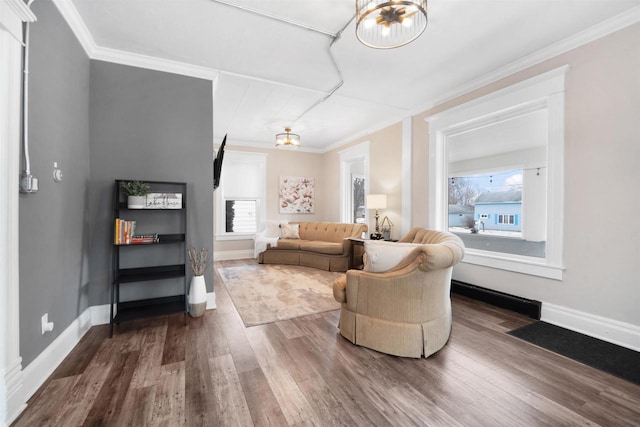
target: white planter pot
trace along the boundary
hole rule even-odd
[[[190,290],[188,299],[189,305],[189,312],[192,317],[200,317],[205,313],[207,300],[206,284],[204,276],[195,276],[191,278]]]
[[[127,201],[127,207],[130,209],[144,209],[145,207],[146,200],[146,196],[128,196]]]

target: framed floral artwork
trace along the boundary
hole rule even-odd
[[[314,178],[304,177],[296,177],[287,176],[280,177],[279,188],[279,213],[315,213],[314,188]]]

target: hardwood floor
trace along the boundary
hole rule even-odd
[[[532,321],[528,318],[462,297],[453,296],[453,332],[445,348],[428,359],[402,359],[355,346],[341,337],[336,327],[340,312],[334,311],[245,329],[223,285],[216,279],[217,308],[197,319],[189,318],[185,328],[182,314],[121,324],[113,338],[108,339],[108,325],[93,327],[35,395],[14,426],[126,425],[131,426],[231,425],[282,426],[292,425],[455,426],[528,426],[591,425],[614,426],[640,425],[640,387],[524,342],[505,333]],[[235,265],[250,261],[225,261],[216,265]]]

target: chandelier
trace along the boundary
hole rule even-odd
[[[421,35],[427,25],[427,0],[356,0],[356,35],[359,41],[372,48],[387,49],[399,47],[409,43]]]
[[[298,149],[300,146],[300,136],[291,132],[291,128],[284,128],[285,133],[280,133],[276,135],[276,144],[275,144],[277,148],[289,148]]]

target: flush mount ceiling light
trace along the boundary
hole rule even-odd
[[[396,48],[407,44],[419,37],[424,31],[427,25],[427,0],[395,0],[391,1],[381,0],[356,0],[356,35],[359,41],[365,45],[373,48],[384,49]]]
[[[298,149],[300,146],[300,136],[291,132],[291,128],[284,128],[285,133],[280,133],[276,135],[276,148],[285,148]]]

